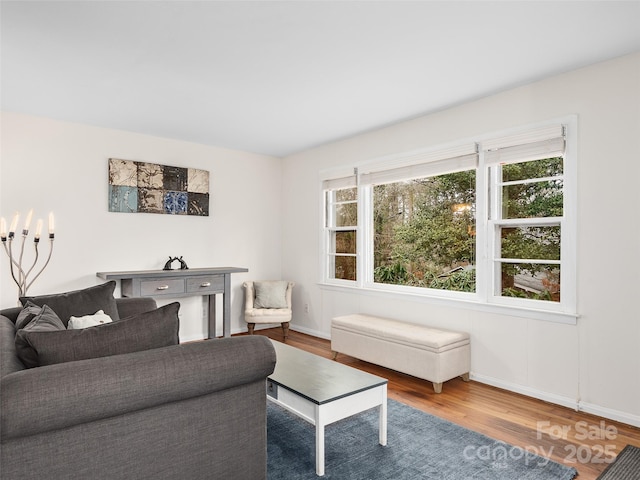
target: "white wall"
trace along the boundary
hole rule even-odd
[[[46,218],[49,211],[54,211],[56,223],[56,239],[51,263],[29,290],[29,294],[60,292],[102,283],[94,274],[101,271],[161,269],[169,256],[183,256],[190,267],[235,266],[249,268],[249,273],[232,274],[232,332],[247,330],[242,317],[242,281],[255,278],[281,278],[281,159],[178,141],[3,112],[1,130],[0,191],[0,214],[6,218],[20,210],[23,220],[30,207],[34,209],[33,229],[37,217]],[[115,213],[108,211],[108,161],[110,157],[169,165],[204,169],[210,172],[210,213],[208,217]],[[203,339],[205,332],[202,297],[180,299],[181,340]],[[0,251],[0,304],[2,308],[16,305],[17,289],[10,279],[6,254]],[[33,259],[31,237],[24,258]],[[48,240],[42,242],[42,252],[48,252]],[[162,299],[159,304],[165,304],[176,299]]]
[[[293,328],[328,338],[332,315],[362,311],[469,331],[472,335],[472,374],[475,379],[640,426],[640,317],[637,306],[640,264],[640,217],[636,192],[640,168],[640,53],[551,78],[434,114],[311,150],[282,160],[259,155],[9,113],[1,114],[0,214],[6,217],[34,207],[36,218],[54,210],[57,224],[56,245],[51,264],[29,293],[34,294],[63,291],[99,283],[95,271],[161,268],[168,256],[183,255],[191,267],[218,266],[247,266],[249,273],[232,275],[232,331],[243,330],[241,281],[256,278],[285,278],[295,281]],[[562,116],[577,113],[579,125],[578,218],[578,323],[573,326],[436,305],[395,296],[363,294],[319,287],[320,212],[319,171],[395,153],[422,148]],[[107,159],[111,157],[206,169],[211,172],[211,216],[202,217],[109,213],[107,206]],[[204,330],[201,299],[181,299],[181,339],[203,338]],[[0,253],[0,307],[13,306],[16,301],[16,289],[9,279],[7,259]]]
[[[638,309],[640,258],[640,218],[637,188],[640,171],[640,54],[635,54],[548,79],[436,113],[297,154],[285,159],[283,178],[287,188],[284,198],[284,240],[283,276],[296,281],[293,328],[328,338],[332,315],[366,311],[415,322],[466,330],[472,334],[472,377],[478,380],[640,426],[640,315]],[[578,114],[578,192],[579,198],[578,217],[578,325],[566,325],[431,304],[391,295],[377,296],[346,290],[321,288],[318,252],[321,222],[319,170],[340,166],[352,166],[358,162],[400,152],[433,146],[465,138],[569,115]],[[309,313],[304,313],[304,304],[309,303]]]

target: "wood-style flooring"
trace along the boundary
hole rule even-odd
[[[640,429],[628,425],[570,409],[473,381],[465,382],[458,378],[444,383],[442,393],[434,394],[432,383],[340,354],[337,361],[388,379],[388,397],[504,442],[521,447],[577,469],[579,480],[594,480],[627,443],[640,447]],[[287,344],[327,358],[331,358],[330,341],[290,330]],[[278,341],[284,340],[280,327],[255,331]]]

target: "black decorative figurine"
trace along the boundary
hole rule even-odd
[[[169,256],[169,260],[164,264],[163,270],[173,270],[172,265],[174,261],[178,261],[180,264],[180,270],[184,270],[189,268],[184,260],[182,256],[178,257],[173,257]]]

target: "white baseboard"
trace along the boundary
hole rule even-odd
[[[585,402],[580,402],[579,409],[584,412],[596,415],[605,418],[628,424],[636,427],[640,427],[640,416],[627,413],[628,412],[622,412],[593,404]]]
[[[180,339],[180,343],[185,343],[204,340],[206,338],[202,335],[190,335],[188,336],[180,336],[179,341]]]
[[[207,331],[199,333],[184,336],[180,335],[180,343],[185,343],[195,341],[201,341],[207,339]],[[234,335],[242,333],[247,333],[247,328],[242,326],[239,328],[232,328],[230,334],[230,335]],[[255,330],[273,328],[277,324],[270,325],[261,325],[263,326],[256,325]],[[220,331],[217,332],[221,335]]]
[[[534,398],[569,408],[575,410],[596,415],[600,417],[620,422],[634,426],[640,427],[640,416],[584,402],[571,398],[542,391],[521,385],[503,381],[495,378],[471,373],[470,378],[476,381]]]
[[[600,417],[620,422],[634,426],[640,427],[640,416],[580,401],[576,399],[547,392],[510,382],[505,381],[492,377],[471,373],[470,378],[475,381],[520,394],[579,411],[596,415]],[[330,335],[322,332],[292,324],[290,328],[295,331],[324,339],[330,340]]]
[[[473,380],[505,390],[517,393],[551,403],[559,405],[578,411],[579,409],[579,404],[578,400],[563,396],[542,391],[532,388],[510,382],[506,382],[502,380],[487,376],[475,374],[472,372],[469,377]]]
[[[290,325],[290,329],[301,333],[307,334],[312,336],[329,340],[330,336],[321,332],[292,325]],[[180,336],[180,342],[183,343],[205,340],[206,338],[206,333],[202,333],[198,334],[185,336]],[[270,329],[275,327],[276,325],[279,329],[279,325],[273,324],[267,324],[263,325],[256,325],[255,328],[256,331],[266,329]],[[247,332],[246,328],[244,329],[232,329],[231,335]]]
[[[328,334],[311,329],[306,328],[291,324],[290,329],[298,332],[310,335],[316,337],[325,339],[330,340],[330,335]]]

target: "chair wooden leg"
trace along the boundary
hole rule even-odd
[[[248,331],[249,335],[253,335],[254,333],[254,331],[255,323],[248,323]]]
[[[282,322],[281,326],[282,326],[283,333],[284,339],[285,341],[288,337],[289,329],[289,322]]]

